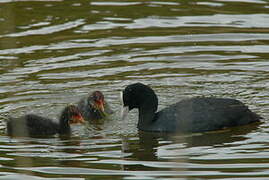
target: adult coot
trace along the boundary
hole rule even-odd
[[[228,127],[243,125],[259,121],[261,117],[255,113],[250,111],[247,106],[238,100],[225,98],[205,97],[196,97],[182,100],[158,112],[157,113],[158,102],[158,98],[152,89],[148,86],[141,83],[136,83],[127,86],[123,91],[122,96],[124,109],[123,118],[127,113],[128,111],[137,108],[139,112],[138,129],[145,131],[168,132],[202,132],[222,129]]]
[[[7,131],[8,135],[13,136],[45,136],[57,134],[57,133],[62,134],[69,134],[70,132],[70,124],[82,123],[85,121],[84,120],[80,112],[76,106],[72,105],[68,105],[68,106],[64,108],[60,116],[59,121],[60,122],[56,122],[51,119],[33,114],[28,114],[24,116],[18,118],[14,118],[10,117],[7,122]]]
[[[78,103],[78,108],[82,114],[83,118],[88,121],[92,121],[99,120],[104,118],[108,115],[113,113],[108,104],[105,100],[103,93],[99,91],[95,91],[91,93],[90,93],[87,98],[82,98]]]

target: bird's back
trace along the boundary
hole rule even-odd
[[[255,113],[250,111],[246,105],[239,101],[234,99],[223,98],[205,97],[197,97],[193,98],[185,99],[164,109],[157,113],[153,127],[153,130],[172,132],[180,131],[181,132],[201,132],[222,129],[228,127],[243,125],[258,121],[262,118]]]
[[[15,136],[38,136],[49,135],[53,135],[59,132],[59,124],[50,119],[46,118],[36,115],[32,114],[29,114],[22,117],[16,118],[9,117],[11,118],[7,121],[7,131],[8,135]]]

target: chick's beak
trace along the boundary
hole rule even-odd
[[[97,109],[101,110],[103,113],[105,111],[104,106],[104,101],[102,100],[98,100],[97,99],[96,104]]]
[[[85,123],[85,121],[81,114],[77,115],[75,115],[73,116],[71,122],[70,120],[70,124],[76,124],[81,123],[81,124]]]

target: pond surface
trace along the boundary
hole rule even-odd
[[[103,179],[248,179],[265,179],[269,178],[269,87],[269,1],[263,0],[157,1],[133,1],[45,0],[0,0],[0,126],[2,130],[0,138],[0,179],[58,179]],[[140,82],[150,85],[156,92],[159,97],[159,110],[186,97],[201,96],[231,97],[241,100],[253,110],[265,118],[262,124],[252,125],[204,134],[162,135],[138,132],[136,126],[138,116],[137,111],[131,112],[126,121],[121,121],[119,117],[121,104],[119,98],[120,91],[127,85],[135,82]],[[5,135],[5,119],[7,115],[18,116],[28,113],[34,113],[56,119],[64,106],[69,103],[74,103],[94,90],[101,90],[116,113],[103,124],[96,125],[74,126],[72,138],[66,139],[57,137],[45,139],[31,138],[10,138]]]

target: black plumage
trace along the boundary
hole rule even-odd
[[[139,113],[138,129],[145,131],[168,132],[202,132],[223,129],[223,128],[249,124],[255,122],[260,121],[261,117],[255,113],[251,111],[248,107],[238,100],[226,98],[204,97],[195,97],[182,100],[175,104],[169,106],[158,112],[157,113],[158,101],[157,95],[151,88],[141,83],[135,83],[126,87],[123,92],[123,104],[131,110],[138,107]]]
[[[69,134],[70,132],[70,124],[77,123],[82,123],[85,121],[82,117],[80,112],[77,107],[73,105],[69,105],[63,109],[58,122],[48,118],[33,114],[28,114],[24,116],[17,118],[10,117],[7,122],[7,134],[11,136],[43,136],[59,134]]]

